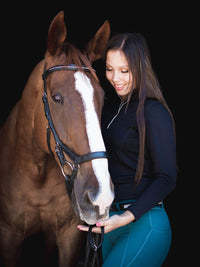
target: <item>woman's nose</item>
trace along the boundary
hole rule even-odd
[[[113,82],[116,82],[120,80],[120,74],[116,71],[114,72],[113,73],[113,80],[112,78]]]

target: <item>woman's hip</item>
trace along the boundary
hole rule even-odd
[[[163,205],[161,205],[153,208],[144,214],[140,219],[125,226],[119,228],[105,235],[105,238],[103,246],[103,252],[104,266],[109,266],[109,264],[112,260],[116,261],[115,266],[141,266],[139,267],[146,266],[161,266],[161,265],[168,253],[170,247],[171,241],[171,229],[168,217]],[[110,216],[123,213],[125,211],[114,211],[110,213]]]

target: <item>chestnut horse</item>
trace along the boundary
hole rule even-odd
[[[16,266],[20,246],[26,238],[40,231],[45,233],[49,240],[55,240],[59,253],[59,267],[74,266],[76,255],[80,246],[80,231],[75,227],[81,220],[89,224],[94,224],[101,218],[108,218],[108,210],[113,200],[113,189],[108,169],[108,164],[100,128],[100,120],[103,103],[104,93],[91,65],[93,61],[99,59],[102,55],[110,35],[110,27],[107,21],[101,27],[82,52],[66,41],[67,32],[64,20],[64,14],[62,10],[52,21],[48,31],[47,48],[44,59],[38,63],[30,75],[20,100],[14,107],[0,132],[0,254],[7,267]],[[70,181],[70,198],[67,193],[65,180]],[[73,181],[69,180],[72,175]]]

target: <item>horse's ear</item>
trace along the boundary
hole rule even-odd
[[[63,43],[65,40],[67,35],[67,31],[64,19],[64,11],[60,11],[55,17],[52,21],[49,28],[48,32],[47,43],[47,48],[46,55],[50,55],[53,56],[59,53],[59,52],[62,47]]]
[[[86,46],[86,47],[85,51],[90,61],[93,62],[101,58],[102,57],[106,47],[108,41],[110,36],[110,23],[107,21],[104,22],[104,23],[94,36],[89,42]]]

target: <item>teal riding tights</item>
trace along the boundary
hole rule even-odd
[[[105,234],[104,240],[102,248],[103,260],[103,267],[109,267],[113,266],[118,267],[160,267],[164,261],[168,253],[170,247],[171,241],[171,230],[170,225],[166,211],[163,206],[157,206],[153,208],[142,216],[138,221],[134,222]],[[110,212],[110,216],[123,213],[123,211],[113,211],[115,212]]]

